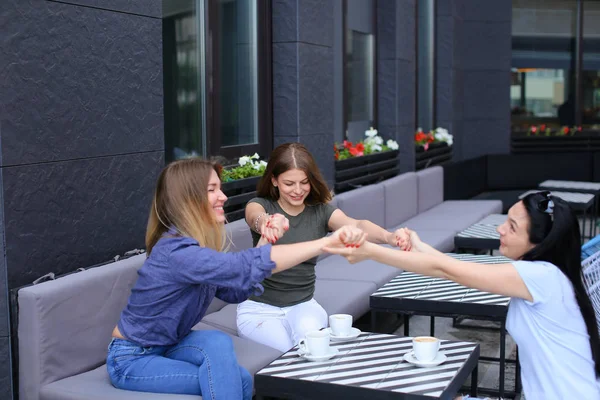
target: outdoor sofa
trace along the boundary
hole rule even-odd
[[[106,352],[113,328],[137,278],[137,271],[144,263],[145,253],[95,268],[91,268],[18,290],[18,344],[17,348],[19,400],[75,400],[90,399],[105,400],[120,399],[124,400],[201,399],[197,396],[157,394],[118,390],[110,384],[105,363]],[[406,173],[386,181],[344,193],[334,198],[333,203],[353,218],[368,219],[389,229],[405,226],[415,229],[423,239],[442,251],[453,250],[453,237],[457,232],[487,215],[501,210],[500,201],[443,201],[443,170],[439,166],[414,173]],[[342,257],[322,255],[319,259],[316,270],[317,280],[315,298],[330,313],[349,313],[356,319],[369,311],[369,295],[402,271],[368,260],[351,266]],[[269,347],[238,337],[235,322],[236,306],[215,299],[203,319],[194,329],[203,330],[220,330],[231,335],[239,362],[253,374],[279,356],[280,352]],[[241,250],[251,246],[251,236],[244,219],[227,224],[227,230],[233,242],[232,251]]]

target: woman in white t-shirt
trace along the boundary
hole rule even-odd
[[[580,233],[577,218],[566,202],[546,192],[539,192],[527,196],[509,209],[507,221],[497,228],[500,235],[500,253],[516,261],[512,263],[487,265],[458,261],[439,252],[421,241],[416,233],[407,229],[411,236],[412,253],[401,252],[368,243],[358,248],[325,248],[329,252],[346,256],[353,263],[368,258],[406,270],[422,274],[449,279],[464,285],[484,291],[511,297],[507,319],[507,329],[519,347],[523,389],[527,400],[544,399],[600,399],[600,342],[594,309],[582,282],[580,256]]]

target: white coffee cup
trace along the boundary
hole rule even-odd
[[[414,337],[412,342],[414,355],[417,360],[424,362],[432,361],[436,358],[440,347],[440,340],[434,337],[428,336],[422,336],[418,337]]]
[[[334,314],[329,316],[329,324],[332,335],[341,337],[345,336],[349,336],[351,333],[353,318],[351,315],[345,314]]]
[[[311,331],[305,334],[305,338],[299,341],[299,349],[301,353],[307,353],[313,356],[323,356],[329,354],[330,350],[330,336],[327,331],[323,330],[324,331]]]

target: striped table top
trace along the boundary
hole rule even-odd
[[[446,279],[430,277],[410,272],[403,272],[372,294],[370,298],[371,308],[401,311],[417,311],[444,314],[458,314],[484,316],[494,316],[501,317],[506,315],[508,305],[510,301],[510,297],[490,293],[467,287]],[[484,264],[491,264],[508,263],[513,261],[503,256],[496,256],[448,253],[448,255],[459,260]]]
[[[591,204],[595,196],[593,194],[585,193],[573,192],[555,191],[551,191],[551,195],[562,199],[567,202],[571,204]],[[539,192],[539,190],[530,190],[519,195],[518,198],[521,199],[527,195],[533,193]]]
[[[477,223],[469,227],[462,231],[457,234],[458,237],[466,238],[487,239],[495,239],[499,240],[500,236],[496,229],[498,225],[484,224]]]
[[[481,220],[476,223],[477,224],[491,225],[498,226],[504,223],[507,219],[507,215],[505,214],[490,214]]]
[[[337,389],[333,388],[334,398],[337,398],[335,390],[342,390],[341,386],[346,387],[369,389],[371,399],[376,399],[378,390],[389,397],[389,392],[397,392],[399,400],[403,398],[400,393],[409,394],[414,398],[437,398],[453,395],[449,386],[457,387],[454,381],[460,379],[462,384],[476,364],[479,357],[479,345],[475,343],[442,340],[440,350],[448,357],[447,361],[436,367],[419,368],[403,360],[403,355],[412,349],[412,338],[392,335],[363,332],[357,339],[347,342],[332,342],[331,345],[339,350],[339,354],[324,362],[311,362],[299,357],[297,347],[289,351],[255,374],[258,395],[262,388],[272,387],[276,380],[268,378],[284,378],[288,393],[297,393],[296,389],[310,391],[311,385],[324,384],[341,385]],[[467,362],[474,365],[463,368]],[[302,385],[296,384],[302,380]]]
[[[573,189],[581,190],[600,191],[600,183],[594,182],[579,181],[557,180],[547,180],[539,184],[540,187],[552,188]]]

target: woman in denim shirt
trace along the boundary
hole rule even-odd
[[[361,230],[351,227],[343,227],[328,238],[290,245],[272,246],[262,242],[255,248],[235,253],[223,253],[225,237],[223,206],[227,198],[221,190],[220,166],[198,158],[172,162],[160,174],[150,212],[146,236],[147,259],[141,268],[127,304],[113,333],[107,356],[107,366],[112,385],[121,389],[149,392],[200,395],[205,399],[252,399],[252,380],[250,374],[237,363],[230,336],[218,331],[193,331],[193,327],[200,322],[214,297],[236,304],[262,291],[261,281],[272,274],[285,270],[309,258],[319,255],[323,247],[345,244],[358,246],[364,242],[366,236]]]

